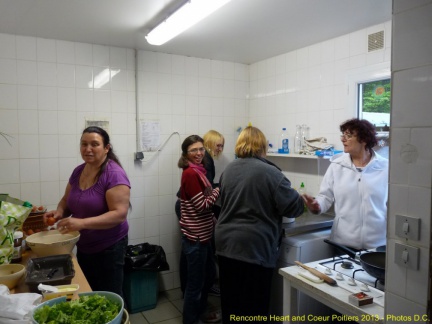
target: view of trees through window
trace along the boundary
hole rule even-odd
[[[377,147],[375,149],[382,155],[388,158],[388,150],[390,131],[391,90],[391,79],[383,79],[385,80],[380,80],[362,83],[358,83],[358,112],[359,118],[366,119],[375,125],[379,142]]]
[[[360,118],[367,119],[379,128],[390,127],[391,82],[389,78],[384,80],[381,80],[363,83],[359,83],[359,114]]]

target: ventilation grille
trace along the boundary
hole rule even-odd
[[[373,52],[371,51],[379,50],[384,48],[384,31],[381,31],[376,33],[370,34],[368,36],[368,52]]]

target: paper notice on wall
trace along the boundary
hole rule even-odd
[[[158,121],[140,121],[140,130],[141,150],[145,152],[157,151],[160,145],[160,125]]]

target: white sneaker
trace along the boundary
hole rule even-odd
[[[208,312],[201,316],[200,321],[202,323],[220,323],[222,319],[221,312],[221,310],[215,310],[217,311]]]

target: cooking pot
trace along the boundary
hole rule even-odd
[[[385,269],[386,253],[377,251],[378,252],[366,252],[359,255],[353,250],[347,247],[331,241],[327,239],[324,239],[325,242],[337,248],[350,256],[355,262],[359,262],[365,271],[370,275],[376,278],[384,284],[385,280]],[[385,246],[376,249],[385,250]]]

